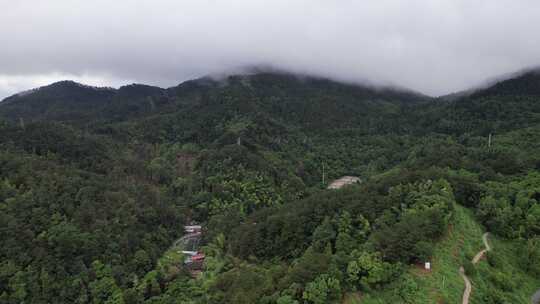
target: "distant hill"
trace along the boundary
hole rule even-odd
[[[35,100],[40,99],[44,100],[43,103],[50,100],[57,99],[68,98],[75,102],[90,102],[101,98],[106,98],[112,95],[117,90],[107,87],[100,87],[90,86],[68,80],[60,81],[48,85],[22,92],[6,98],[2,102],[9,103],[17,102],[22,99],[30,100],[31,99]]]
[[[80,120],[88,117],[89,113],[102,106],[110,102],[116,93],[116,89],[94,87],[88,86],[71,81],[60,81],[47,86],[42,87],[16,94],[5,99],[0,104],[0,115],[9,120],[16,120],[23,119],[29,121],[49,120],[70,121]]]
[[[498,81],[492,85],[486,88],[478,90],[472,94],[476,97],[500,95],[521,95],[519,96],[529,95],[540,96],[540,69],[531,69],[523,72],[514,74],[512,77]]]
[[[243,110],[253,113],[264,112],[275,118],[310,125],[315,122],[327,125],[353,122],[359,117],[372,113],[379,114],[393,107],[427,101],[429,97],[409,90],[390,88],[381,88],[341,83],[326,79],[282,73],[259,73],[251,75],[235,75],[218,80],[207,78],[188,81],[177,86],[167,89],[139,84],[128,85],[117,89],[91,87],[69,81],[63,81],[8,97],[0,105],[0,117],[12,121],[22,119],[26,121],[59,121],[77,123],[92,121],[101,121],[108,122],[122,120],[132,117],[150,116],[159,113],[172,113],[180,111],[197,111],[189,115],[223,114]]]
[[[540,121],[540,73],[535,69],[516,74],[482,89],[472,89],[436,98],[432,98],[410,90],[342,83],[323,78],[279,72],[259,72],[247,75],[235,75],[219,78],[207,77],[188,81],[167,89],[141,84],[126,85],[118,89],[90,87],[70,81],[63,81],[12,96],[0,103],[0,118],[14,122],[55,121],[79,125],[92,125],[97,126],[131,120],[146,132],[149,138],[192,139],[211,141],[253,132],[252,128],[263,125],[282,125],[276,129],[293,128],[311,132],[326,132],[335,129],[353,128],[370,133],[394,133],[427,132],[460,133],[465,131],[481,134],[510,129],[518,125],[522,126]]]
[[[489,79],[479,86],[447,94],[437,97],[437,100],[444,101],[456,101],[456,100],[473,96],[478,97],[493,95],[539,95],[540,79],[540,68],[532,68],[521,71],[503,75]]]
[[[540,121],[540,73],[534,68],[479,89],[472,89],[436,98],[431,98],[412,90],[342,83],[323,78],[279,72],[259,72],[247,75],[235,75],[219,78],[207,77],[188,81],[167,89],[141,84],[133,84],[114,89],[87,86],[70,81],[63,81],[11,96],[0,103],[0,118],[13,122],[56,121],[79,125],[102,125],[131,120],[141,127],[152,123],[157,127],[143,127],[151,138],[195,138],[213,141],[225,136],[235,137],[256,125],[281,125],[280,129],[293,128],[314,132],[353,128],[372,133],[442,132],[451,133],[471,132],[484,134]]]
[[[410,122],[421,130],[433,130],[437,132],[460,134],[464,132],[486,135],[490,133],[505,131],[534,124],[540,123],[540,71],[535,69],[531,69],[524,72],[513,74],[482,88],[471,89],[439,97],[433,103],[414,109],[410,115],[414,119]]]

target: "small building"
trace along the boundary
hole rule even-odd
[[[193,255],[188,255],[184,261],[184,264],[189,271],[200,271],[203,269],[205,256],[203,252],[198,252]]]
[[[351,176],[344,176],[332,182],[328,187],[328,189],[339,189],[345,186],[361,182],[361,180],[359,177]]]
[[[197,254],[191,257],[192,261],[194,262],[199,261],[203,261],[205,258],[205,254],[200,252],[197,253]]]
[[[186,233],[201,233],[202,229],[203,228],[199,225],[188,225],[183,227]]]

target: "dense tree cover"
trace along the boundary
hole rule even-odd
[[[2,299],[9,302],[13,301],[44,302],[84,301],[88,299],[100,302],[89,295],[94,293],[94,287],[99,289],[126,286],[134,278],[145,274],[181,229],[183,218],[172,201],[151,185],[134,182],[120,183],[109,177],[81,170],[71,166],[59,164],[53,156],[40,157],[16,151],[0,153],[1,174],[0,199],[0,219],[3,228],[1,236],[3,273],[0,285],[4,287]],[[13,275],[23,281],[18,292],[12,288]],[[119,288],[115,293],[115,298],[123,295]],[[12,291],[21,294],[13,299]]]
[[[540,177],[539,173],[535,171],[508,183],[500,182],[487,182],[485,192],[478,205],[477,210],[479,217],[491,231],[510,238],[530,238],[540,234],[540,204],[538,201],[540,198]]]
[[[377,290],[397,281],[409,282],[402,274],[407,265],[429,260],[434,243],[447,233],[456,203],[471,208],[490,231],[506,238],[521,239],[524,271],[539,273],[540,191],[540,128],[537,86],[538,75],[533,73],[451,101],[433,100],[416,93],[394,89],[377,89],[336,83],[328,80],[269,73],[233,77],[220,81],[205,79],[187,82],[170,90],[134,84],[117,90],[86,87],[66,81],[10,98],[0,104],[0,151],[0,303],[331,303],[339,303],[345,292]],[[183,257],[167,247],[183,233],[182,225],[194,220],[204,224],[205,272],[197,279],[192,279],[182,265]],[[362,184],[335,191],[324,190],[329,181],[342,175],[361,176]],[[404,301],[410,301],[414,281],[396,291]]]

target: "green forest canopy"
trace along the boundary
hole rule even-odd
[[[483,225],[496,236],[517,242],[528,261],[519,271],[540,277],[540,146],[540,75],[532,72],[454,100],[434,99],[407,90],[379,89],[337,83],[329,80],[271,73],[229,77],[224,83],[208,79],[193,80],[168,89],[133,84],[116,90],[87,87],[71,82],[60,82],[0,102],[0,235],[0,303],[339,303],[345,293],[378,291],[397,281],[402,281],[408,265],[424,262],[432,255],[433,245],[449,232],[457,204],[469,208]],[[181,266],[181,256],[176,263],[164,263],[162,256],[191,220],[205,225],[205,271],[196,281]],[[324,165],[326,181],[345,175],[361,176],[362,184],[335,191],[326,190],[322,178]],[[398,297],[407,304],[415,288],[404,286]],[[494,301],[507,302],[512,290],[502,290]]]

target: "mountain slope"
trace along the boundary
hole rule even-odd
[[[456,96],[444,96],[429,104],[422,105],[411,110],[409,124],[419,132],[426,130],[450,134],[459,134],[468,133],[485,136],[491,133],[500,133],[540,123],[540,72],[533,70],[493,84],[488,87],[477,90],[470,90]]]
[[[8,120],[15,121],[22,119],[28,122],[32,121],[47,120],[72,121],[81,120],[89,116],[89,112],[110,102],[116,91],[110,88],[100,88],[87,86],[71,81],[62,81],[53,84],[28,91],[8,97],[0,103],[0,115]]]
[[[483,228],[469,211],[461,206],[457,206],[454,220],[448,234],[436,246],[431,262],[432,271],[425,271],[418,265],[410,267],[399,284],[382,292],[373,292],[366,295],[362,301],[352,304],[399,303],[424,303],[461,303],[464,286],[464,282],[458,270],[462,263],[471,259],[475,253],[484,248],[482,242],[482,234]],[[469,272],[473,286],[470,303],[515,303],[528,304],[530,297],[540,285],[540,280],[522,270],[518,262],[521,258],[518,248],[521,248],[519,242],[501,239],[490,235],[489,242],[493,247],[487,258],[480,260],[476,266],[469,266],[477,270]],[[511,277],[513,282],[507,282],[507,290],[503,290],[500,284],[505,284],[500,278],[505,276]],[[414,287],[410,289],[408,294],[398,292],[407,288],[406,282]],[[397,291],[392,293],[391,289]],[[518,282],[522,285],[518,287]]]
[[[117,90],[87,87],[71,82],[61,82],[37,89],[26,94],[20,94],[7,98],[0,105],[0,117],[15,121],[21,118],[34,121],[41,120],[73,121],[86,119],[116,121],[138,114],[145,116],[157,113],[179,111],[185,106],[197,104],[199,108],[193,110],[202,113],[215,111],[209,107],[218,108],[224,106],[239,113],[246,111],[251,113],[264,112],[274,117],[278,116],[285,121],[303,124],[309,128],[315,121],[327,127],[334,124],[349,124],[358,122],[358,115],[364,116],[374,110],[376,115],[388,111],[396,111],[400,105],[426,101],[428,97],[410,91],[387,88],[375,88],[345,84],[323,79],[285,74],[261,73],[247,76],[230,76],[220,81],[212,80],[207,78],[186,82],[176,87],[165,90],[155,87],[140,85],[125,86]]]
[[[476,97],[481,97],[497,95],[504,95],[525,96],[529,95],[540,96],[540,69],[533,69],[520,73],[518,73],[514,76],[504,80],[499,81],[487,88],[479,90],[472,95]]]

